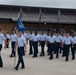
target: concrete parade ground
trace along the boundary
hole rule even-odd
[[[24,55],[25,69],[22,69],[18,68],[20,69],[16,71],[15,69],[14,71],[14,58],[10,58],[9,56],[11,53],[11,45],[9,49],[2,49],[2,55],[4,67],[2,68],[0,68],[0,75],[76,75],[76,60],[71,60],[71,54],[70,52],[70,57],[68,62],[65,62],[65,56],[64,59],[60,53],[59,58],[60,59],[56,59],[54,54],[54,59],[53,60],[49,60],[49,56],[47,56],[47,49],[45,46],[45,53],[46,53],[45,57],[40,57],[39,54],[37,58],[32,58],[32,54],[31,56],[27,55],[29,54],[29,45],[27,45],[27,51],[25,57]],[[39,53],[40,55],[40,51],[41,51],[39,46]],[[18,55],[16,58],[16,63],[17,61]]]

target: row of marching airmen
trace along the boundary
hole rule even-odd
[[[36,31],[33,33],[31,30],[29,34],[24,33],[20,30],[18,33],[18,37],[14,30],[12,30],[11,36],[8,31],[5,37],[4,34],[1,33],[1,28],[0,31],[0,67],[3,67],[3,63],[1,55],[2,46],[3,42],[3,40],[5,41],[5,45],[4,48],[9,48],[9,43],[11,40],[11,45],[12,49],[10,57],[15,57],[16,55],[16,47],[17,49],[19,58],[18,61],[17,65],[13,68],[17,70],[18,70],[20,63],[22,64],[21,70],[22,69],[26,68],[25,67],[23,57],[25,55],[26,49],[26,44],[28,44],[28,39],[29,41],[29,55],[33,55],[33,59],[34,58],[38,57],[39,50],[38,49],[39,45],[41,47],[41,51],[40,56],[42,56],[40,57],[45,56],[45,46],[47,46],[47,52],[48,54],[46,55],[49,55],[49,59],[51,60],[53,59],[53,55],[56,54],[56,58],[58,59],[59,57],[59,53],[62,53],[62,57],[65,57],[65,61],[69,61],[69,54],[71,49],[72,55],[72,60],[76,59],[75,58],[76,46],[76,36],[74,34],[70,35],[69,33],[65,33],[59,34],[59,32],[50,32],[46,34],[43,32],[40,34]]]
[[[65,61],[68,61],[69,59],[69,53],[71,49],[72,55],[72,60],[76,59],[75,58],[76,46],[76,36],[72,34],[71,36],[69,33],[58,34],[60,33],[57,32],[54,33],[52,32],[47,33],[47,35],[43,33],[45,32],[43,32],[40,34],[37,33],[37,30],[34,35],[31,31],[30,34],[28,36],[30,48],[29,46],[29,51],[30,49],[29,53],[30,51],[29,55],[33,54],[33,58],[37,57],[38,55],[38,45],[41,46],[41,51],[40,56],[42,56],[40,57],[45,56],[45,49],[44,49],[46,44],[47,48],[47,50],[48,54],[46,54],[50,56],[49,59],[52,60],[53,59],[53,55],[56,54],[56,58],[60,57],[59,56],[59,53],[62,53],[62,57],[65,57]],[[34,48],[34,53],[33,51]],[[33,46],[33,50],[32,48]]]

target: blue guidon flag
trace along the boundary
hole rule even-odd
[[[19,32],[21,30],[23,33],[26,29],[21,20],[19,16],[16,26],[16,28]]]

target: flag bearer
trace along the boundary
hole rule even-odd
[[[24,36],[23,35],[22,31],[19,31],[19,35],[17,39],[17,41],[15,47],[15,53],[16,51],[16,46],[18,46],[18,55],[19,59],[18,57],[18,62],[15,68],[17,71],[21,62],[21,69],[24,69],[25,67],[23,58],[24,52],[26,48],[26,41]]]

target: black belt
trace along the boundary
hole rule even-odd
[[[66,44],[64,45],[69,46],[71,44]]]
[[[10,38],[5,38],[8,39]]]
[[[55,43],[51,43],[49,44],[53,44]]]
[[[18,45],[18,48],[23,48],[25,46],[21,46],[19,47]]]
[[[35,42],[39,42],[37,41],[32,41]]]
[[[12,41],[12,43],[15,43],[17,41]]]
[[[61,42],[57,42],[55,43],[59,43]]]

